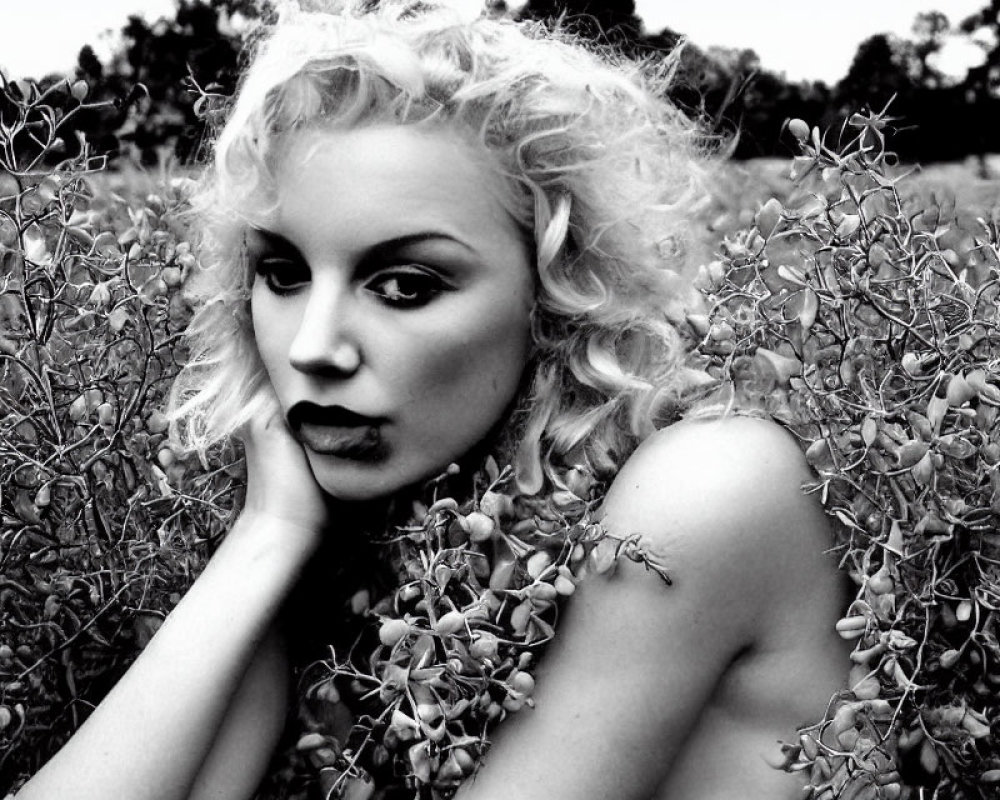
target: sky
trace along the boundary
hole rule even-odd
[[[746,0],[637,0],[637,10],[649,31],[658,31],[666,26],[686,35],[702,49],[713,45],[754,48],[766,69],[784,73],[789,80],[824,80],[831,85],[844,76],[860,41],[873,34],[887,31],[906,36],[916,15],[923,10],[943,10],[954,23],[987,4],[985,0],[771,0],[765,3]],[[138,13],[152,21],[173,10],[175,0],[0,0],[0,69],[12,77],[34,76],[73,69],[80,46],[92,43],[100,56],[109,51],[112,40],[104,31],[119,31],[130,13]],[[957,76],[982,57],[976,48],[954,44],[943,53],[938,67]],[[474,13],[483,0],[451,0]]]

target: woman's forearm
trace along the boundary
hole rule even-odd
[[[249,663],[315,546],[314,537],[268,517],[257,516],[240,519],[192,587],[176,607],[130,669],[71,740],[20,792],[17,800],[34,800],[71,795],[78,800],[180,800],[187,798]]]

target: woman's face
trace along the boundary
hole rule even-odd
[[[277,211],[270,229],[248,231],[249,256],[255,273],[251,304],[255,338],[264,365],[293,433],[303,445],[318,484],[332,496],[348,501],[377,499],[430,477],[469,451],[500,420],[518,390],[530,349],[529,316],[534,290],[531,252],[517,224],[499,201],[500,181],[455,134],[392,125],[342,131],[302,132],[290,143],[277,172]]]

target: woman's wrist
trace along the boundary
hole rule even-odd
[[[307,561],[319,547],[323,536],[322,526],[310,524],[259,509],[245,508],[240,514],[224,540],[251,554],[256,553],[263,557]]]

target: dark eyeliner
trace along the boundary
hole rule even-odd
[[[400,265],[396,267],[387,267],[374,273],[365,283],[365,287],[388,305],[398,308],[416,308],[426,305],[449,288],[447,282],[436,272],[410,266]],[[396,281],[401,284],[411,280],[416,285],[412,296],[406,297],[402,296],[394,297],[385,291],[380,291],[376,288],[390,281]]]
[[[255,274],[261,277],[270,291],[277,295],[285,295],[289,294],[307,283],[311,277],[308,268],[290,257],[271,253],[263,253],[254,258],[253,262]],[[285,272],[286,278],[297,277],[298,279],[286,284],[280,284],[279,279],[280,274]],[[288,266],[283,269],[274,268],[279,264]]]

